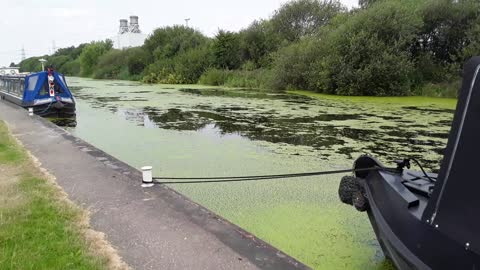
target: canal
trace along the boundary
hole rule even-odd
[[[343,98],[320,96],[307,96],[296,93],[284,94],[236,89],[224,89],[201,86],[144,85],[134,82],[69,78],[69,84],[77,99],[77,126],[69,128],[72,133],[99,148],[137,168],[146,165],[154,165],[154,175],[182,177],[276,174],[338,169],[352,166],[354,159],[364,153],[373,154],[386,164],[403,157],[416,157],[429,169],[438,169],[447,138],[455,104],[454,100],[419,98]],[[315,269],[391,269],[390,265],[384,260],[366,215],[340,203],[336,192],[342,174],[293,180],[238,183],[171,185],[176,190]]]

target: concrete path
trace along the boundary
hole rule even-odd
[[[148,189],[141,188],[141,175],[139,171],[86,143],[44,119],[36,116],[29,117],[26,110],[6,102],[0,100],[0,119],[5,120],[13,133],[33,155],[37,157],[44,167],[57,178],[58,183],[73,201],[92,212],[91,224],[94,229],[105,233],[108,239],[117,249],[124,260],[134,269],[303,269],[307,267],[271,246],[165,186],[158,186]]]

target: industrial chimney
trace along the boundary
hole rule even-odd
[[[123,34],[128,32],[129,31],[128,22],[126,19],[121,19],[120,21],[119,34]]]
[[[139,26],[138,20],[138,16],[130,16],[130,21],[129,32],[132,33],[141,33]]]

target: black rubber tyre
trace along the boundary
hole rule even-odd
[[[368,210],[369,208],[369,204],[368,200],[365,196],[361,189],[359,189],[354,192],[352,197],[353,205],[358,211],[363,212]]]
[[[353,196],[354,192],[358,190],[358,188],[356,182],[356,178],[352,176],[343,176],[340,183],[338,192],[340,200],[344,203],[349,205],[353,205]]]

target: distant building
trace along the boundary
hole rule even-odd
[[[113,39],[115,49],[124,49],[134,47],[138,47],[143,45],[147,35],[141,33],[139,25],[139,20],[138,16],[130,16],[130,24],[128,24],[128,20],[124,19],[120,19],[120,25],[118,34]]]

